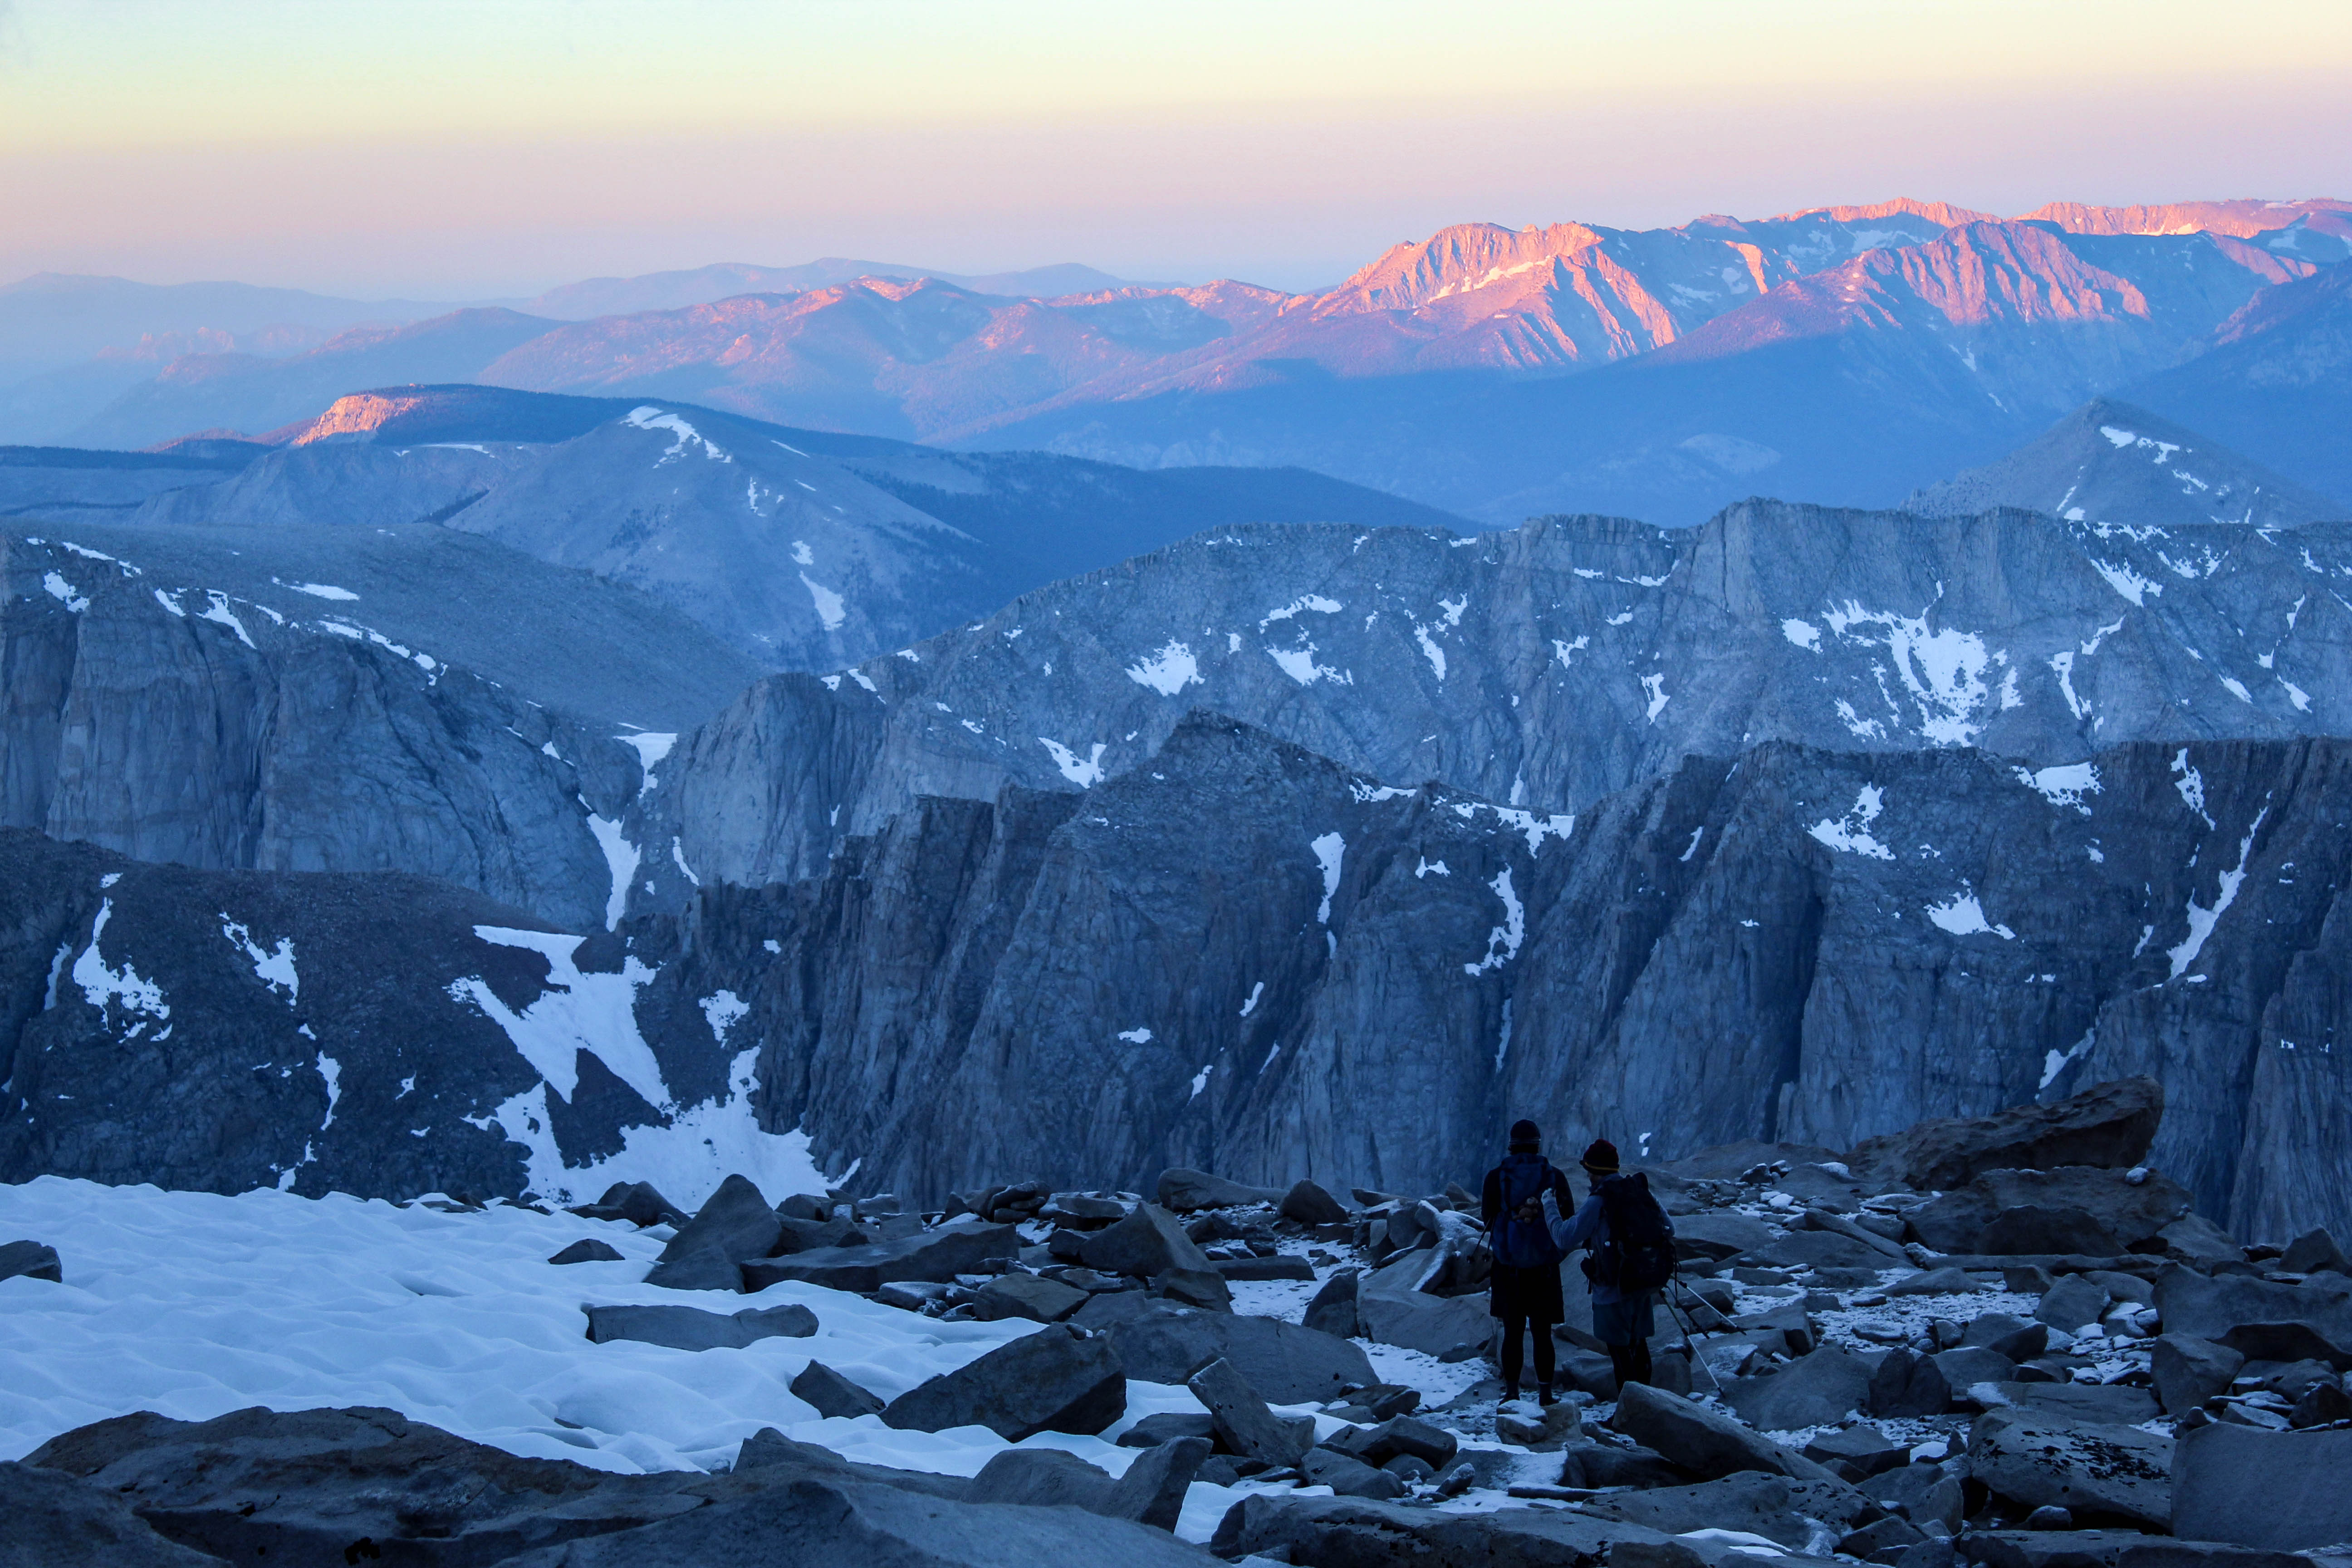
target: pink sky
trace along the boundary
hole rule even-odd
[[[656,7],[580,0],[351,7],[268,1],[0,4],[0,281],[38,269],[110,272],[156,281],[228,277],[345,293],[450,298],[522,294],[578,276],[841,254],[971,272],[1075,259],[1143,279],[1233,275],[1286,288],[1332,281],[1390,243],[1467,219],[1658,226],[1714,210],[1745,216],[1904,194],[2011,213],[2058,198],[2105,203],[2352,194],[2352,7],[2300,4],[1901,4],[1666,0],[1645,8],[1294,3],[1082,5],[1054,0],[876,0]]]

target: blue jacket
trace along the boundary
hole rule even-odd
[[[1600,1247],[1611,1239],[1602,1200],[1597,1191],[1586,1199],[1572,1217],[1561,1217],[1549,1192],[1545,1194],[1545,1215],[1554,1242],[1566,1253],[1580,1247]],[[1623,1295],[1614,1284],[1592,1280],[1588,1274],[1588,1284],[1595,1305],[1607,1305],[1623,1300]]]

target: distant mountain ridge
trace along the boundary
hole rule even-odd
[[[680,299],[738,287],[783,288],[577,321],[471,311],[373,340],[346,335],[289,360],[195,355],[123,392],[70,440],[140,447],[195,430],[266,430],[347,393],[414,380],[686,402],[764,421],[989,450],[1032,448],[1136,467],[1296,465],[1498,524],[1549,510],[1601,510],[1686,525],[1759,489],[1847,504],[1886,505],[1957,470],[1990,462],[2088,398],[2117,393],[2227,441],[2297,484],[2340,492],[2326,422],[2277,417],[2280,400],[2326,400],[2326,385],[2277,394],[2285,350],[2327,319],[2259,300],[2337,268],[2352,250],[2352,205],[2335,200],[2199,202],[2121,209],[2054,203],[2020,220],[1905,198],[1746,220],[1713,216],[1657,231],[1464,224],[1391,247],[1332,290],[1300,296],[1227,280],[1194,287],[1120,286],[1065,294],[984,292],[1115,281],[1074,267],[984,279],[837,275],[870,264],[833,258],[793,269],[729,266],[571,286],[562,310]],[[2191,406],[2141,383],[2234,347],[2225,330],[2268,337],[2267,367]],[[2246,428],[2264,420],[2280,435],[2258,443]]]
[[[2294,483],[2204,437],[2135,405],[2105,398],[2094,400],[2032,442],[1992,465],[1965,472],[1911,496],[1904,510],[1933,516],[1969,515],[2001,506],[2044,511],[2063,520],[2138,527],[2232,523],[2275,528],[2352,517],[2352,507]]]

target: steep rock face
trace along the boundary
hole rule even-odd
[[[2158,1078],[2173,1108],[2155,1154],[2210,1210],[2253,1235],[2314,1222],[2347,1174],[2347,1085],[2326,1043],[2337,1025],[2345,748],[2332,741],[2117,748],[2078,768],[2035,774],[1975,752],[1873,756],[1776,745],[1686,764],[1569,825],[1433,787],[1399,792],[1223,718],[1196,714],[1148,764],[1075,799],[1010,789],[994,804],[927,800],[795,888],[711,889],[690,919],[701,954],[674,969],[685,989],[732,984],[763,1042],[761,1114],[772,1131],[803,1125],[829,1169],[860,1158],[860,1183],[929,1194],[1005,1171],[1139,1181],[1177,1164],[1265,1184],[1300,1175],[1404,1189],[1464,1178],[1509,1116],[1534,1114],[1560,1142],[1605,1134],[1654,1159],[1748,1138],[1845,1145],[1930,1115],[1980,1114],[2130,1072]]]
[[[2129,739],[2320,734],[2352,719],[2352,615],[2326,588],[2352,557],[2344,528],[2131,530],[2008,512],[1934,520],[1751,501],[1688,533],[1603,518],[1551,519],[1471,540],[1406,530],[1230,528],[1021,598],[983,622],[837,675],[763,682],[681,745],[631,831],[639,843],[677,837],[696,874],[744,883],[814,876],[842,835],[871,832],[923,794],[990,799],[1001,784],[1081,788],[1140,763],[1194,705],[1233,714],[1375,777],[1407,784],[1432,778],[1507,804],[1568,811],[1669,769],[1685,753],[1725,754],[1773,738],[1871,752],[1969,744],[2054,764]],[[676,900],[688,886],[675,869],[656,869],[656,902]]]
[[[258,602],[154,572],[84,545],[6,539],[0,616],[0,669],[6,673],[0,727],[0,823],[89,841],[136,858],[219,868],[409,870],[436,876],[586,930],[606,923],[626,875],[600,843],[598,822],[619,848],[617,819],[640,785],[640,760],[604,726],[586,726],[339,615],[298,621]]]
[[[2121,522],[2134,527],[2196,525],[2221,522],[2275,528],[2352,516],[2352,506],[2319,495],[2193,432],[2127,403],[2096,398],[2000,462],[1960,474],[1911,496],[1904,510],[1933,515],[1966,515],[2005,506],[2043,511],[2071,521]]]
[[[235,1193],[258,1186],[402,1197],[435,1191],[563,1195],[568,1172],[623,1148],[625,1128],[664,1128],[682,1107],[740,1099],[712,1031],[648,1043],[631,1022],[629,1003],[652,974],[615,937],[553,933],[522,912],[425,877],[203,871],[129,862],[92,847],[0,828],[0,1037],[8,1062],[0,1090],[0,1180],[20,1181],[40,1173]]]

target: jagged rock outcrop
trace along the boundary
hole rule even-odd
[[[630,1005],[651,974],[615,936],[562,935],[526,914],[446,883],[412,876],[206,871],[140,863],[20,830],[0,830],[0,1181],[47,1173],[230,1193],[263,1186],[401,1197],[433,1192],[587,1197],[604,1183],[576,1170],[625,1147],[626,1129],[661,1131],[683,1110],[739,1102],[750,1079],[730,1079],[723,1007],[664,1030],[653,1007],[641,1032]]]
[[[2335,741],[2119,747],[2055,778],[1968,752],[1870,756],[1768,745],[1620,794],[1570,826],[1435,788],[1386,788],[1232,720],[1198,715],[1148,765],[1076,796],[1010,788],[993,804],[929,799],[801,885],[707,890],[665,984],[738,990],[761,1038],[762,1114],[775,1130],[804,1125],[830,1169],[856,1158],[877,1188],[933,1194],[1009,1169],[1141,1185],[1171,1164],[1267,1184],[1295,1175],[1422,1190],[1474,1169],[1506,1112],[1534,1114],[1564,1146],[1602,1133],[1655,1159],[1751,1137],[1842,1147],[1931,1115],[1985,1114],[2136,1072],[2159,1079],[2172,1108],[2151,1158],[2240,1232],[2286,1235],[2327,1217],[2348,1141],[2344,1081],[2325,1043],[2337,1024],[2339,817],[2352,752]]]
[[[0,824],[89,841],[142,859],[217,868],[407,871],[432,875],[581,929],[606,924],[635,857],[617,822],[641,787],[648,751],[620,740],[614,722],[577,719],[448,659],[446,644],[413,645],[375,626],[374,583],[297,580],[262,599],[228,592],[207,574],[144,567],[130,552],[140,542],[77,528],[77,538],[0,540]],[[504,618],[523,632],[557,616],[537,564],[461,546],[393,561],[411,605],[427,590],[415,574],[436,564],[457,567],[436,587],[446,600],[501,580],[518,602]],[[593,613],[614,592],[583,578],[560,585],[578,619],[536,649],[541,663],[596,662],[594,633],[642,629],[643,616]],[[622,700],[628,672],[653,686],[656,670],[622,656],[602,681],[548,675],[546,686]],[[533,661],[511,637],[487,630],[499,608],[485,603],[474,616],[451,617],[516,665]]]
[[[813,876],[845,835],[872,833],[922,795],[988,799],[1006,782],[1048,790],[1087,786],[1144,763],[1192,707],[1213,707],[1393,785],[1440,782],[1541,813],[1574,811],[1697,754],[1723,756],[1777,738],[1849,752],[1978,747],[2047,767],[2129,741],[2326,734],[2352,721],[2352,615],[2326,588],[2352,559],[2352,528],[2125,530],[2011,511],[1940,520],[1758,501],[1685,532],[1607,518],[1556,518],[1465,540],[1430,531],[1303,526],[1219,529],[1112,569],[1025,595],[983,622],[833,676],[770,679],[689,737],[645,803],[636,842],[677,839],[697,876],[749,884]],[[656,868],[656,902],[675,903],[690,886],[680,871]]]

